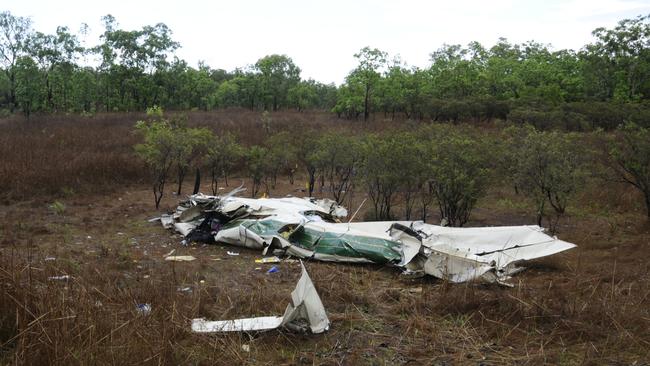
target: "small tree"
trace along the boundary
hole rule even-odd
[[[631,185],[642,193],[644,197],[647,217],[650,219],[650,129],[641,127],[631,123],[619,127],[610,143],[608,154],[610,165],[621,182]]]
[[[220,175],[224,178],[226,186],[228,185],[228,177],[234,167],[240,163],[245,153],[243,147],[239,145],[232,134],[226,133],[225,135],[214,137],[208,147],[208,153],[206,158],[208,167],[211,174],[211,189],[213,194],[216,195],[218,191],[218,181]]]
[[[338,204],[342,204],[347,196],[352,190],[355,175],[361,160],[361,147],[358,141],[355,137],[343,136],[333,133],[326,133],[319,138],[316,143],[317,147],[311,154],[311,159],[319,169],[332,195]]]
[[[450,226],[462,226],[469,220],[470,214],[479,198],[485,193],[488,174],[481,149],[477,141],[457,133],[450,133],[442,138],[431,141],[431,156],[429,168],[430,179],[428,183],[430,191],[437,201],[441,217],[447,220]]]
[[[522,191],[535,202],[537,214],[537,224],[541,226],[547,203],[553,208],[554,216],[549,222],[551,232],[555,233],[559,220],[565,213],[570,200],[583,184],[586,173],[582,167],[584,154],[579,151],[576,136],[569,134],[557,132],[541,132],[533,130],[522,140],[520,150],[511,152],[517,155],[517,168],[514,177]]]
[[[152,185],[155,203],[157,210],[163,195],[164,188],[170,170],[174,162],[173,155],[176,140],[175,140],[173,127],[168,121],[162,118],[162,110],[156,107],[147,110],[147,115],[150,121],[138,121],[135,127],[137,132],[143,135],[144,142],[135,146],[136,155],[143,159],[152,172]]]
[[[403,178],[402,171],[398,169],[406,157],[403,155],[404,149],[404,143],[399,139],[392,137],[382,137],[375,135],[369,135],[363,143],[363,153],[364,159],[361,166],[361,170],[366,184],[368,193],[374,208],[374,218],[378,220],[389,220],[393,218],[391,211],[395,197],[399,190]]]
[[[297,156],[298,160],[305,169],[307,173],[307,180],[306,187],[308,192],[308,196],[311,197],[313,193],[315,184],[316,176],[318,169],[318,161],[314,158],[316,157],[315,153],[318,149],[316,133],[312,130],[302,131],[300,140],[295,142],[298,147]]]
[[[279,173],[285,173],[289,179],[290,184],[294,185],[294,174],[295,174],[298,162],[298,148],[295,143],[295,136],[285,131],[283,131],[274,135],[267,139],[266,143],[269,153],[269,164],[273,181],[272,188],[275,188],[277,181],[277,177]]]
[[[183,125],[176,124],[174,131],[174,143],[172,155],[176,165],[178,184],[177,195],[181,195],[182,186],[185,177],[188,171],[194,163],[204,157],[207,153],[209,143],[213,136],[212,132],[205,128],[188,128]]]
[[[426,209],[431,200],[431,196],[426,188],[423,192],[423,189],[427,187],[428,173],[428,150],[429,146],[425,142],[418,138],[412,133],[401,133],[395,137],[400,139],[403,149],[399,153],[401,157],[401,162],[395,168],[400,179],[400,189],[405,208],[404,215],[406,220],[411,220],[416,202],[420,200],[422,211],[422,221],[426,220]]]
[[[270,164],[268,156],[268,150],[267,148],[255,145],[250,148],[246,153],[246,160],[249,177],[251,178],[252,184],[251,196],[254,198],[256,197],[262,184],[264,184],[268,194],[268,184],[267,182],[270,171]]]

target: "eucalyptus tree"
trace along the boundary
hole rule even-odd
[[[21,56],[26,55],[26,48],[27,42],[32,32],[31,25],[31,19],[25,17],[15,16],[8,11],[0,12],[0,65],[9,80],[9,108],[12,113],[16,106],[16,64]]]
[[[48,110],[57,109],[66,109],[68,102],[68,95],[67,91],[72,88],[71,81],[77,58],[84,50],[76,36],[70,33],[68,27],[57,27],[55,34],[45,34],[41,32],[34,32],[27,41],[29,54],[35,59],[44,75],[43,79],[46,93],[46,100],[45,104]],[[59,97],[55,96],[55,82],[62,84],[56,89],[61,92]]]
[[[258,60],[255,65],[255,71],[259,73],[260,77],[260,88],[266,110],[271,107],[273,111],[277,111],[281,107],[287,105],[287,98],[290,89],[299,83],[300,79],[300,68],[296,66],[291,58],[285,55],[272,54],[264,57]]]
[[[368,120],[371,110],[372,96],[375,91],[381,77],[381,71],[386,65],[387,53],[375,48],[374,49],[366,46],[353,56],[358,60],[358,66],[350,73],[346,79],[346,84],[359,84],[363,92],[363,109],[364,121]]]
[[[101,57],[100,69],[103,75],[104,88],[106,92],[104,104],[109,111],[111,106],[126,109],[141,109],[153,102],[157,88],[151,84],[151,76],[157,71],[163,70],[169,66],[168,58],[180,45],[171,38],[172,31],[164,24],[160,23],[153,26],[148,25],[139,30],[126,31],[118,28],[117,20],[110,15],[103,16],[105,30],[101,37],[102,43],[95,48],[95,52]],[[117,90],[117,95],[112,93]]]
[[[585,62],[585,77],[589,79],[588,91],[600,99],[612,98],[619,101],[637,101],[643,98],[647,99],[650,95],[650,15],[629,19],[621,20],[613,29],[597,28],[591,33],[597,38],[595,42],[586,46],[585,51],[581,54]]]

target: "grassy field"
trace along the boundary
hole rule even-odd
[[[562,254],[528,263],[527,270],[513,278],[514,288],[472,283],[453,285],[431,278],[412,279],[401,275],[397,269],[380,266],[305,262],[332,322],[330,331],[318,336],[279,331],[251,334],[199,335],[190,332],[190,318],[203,317],[214,320],[282,314],[300,274],[299,263],[281,263],[279,273],[267,274],[268,266],[253,262],[262,253],[223,245],[180,246],[181,238],[146,220],[177,205],[170,186],[159,211],[155,210],[146,172],[133,155],[133,124],[141,115],[109,114],[89,118],[58,116],[0,121],[0,350],[0,364],[433,364],[642,364],[650,362],[650,228],[639,196],[625,187],[591,181],[560,225],[558,235],[564,240],[576,243],[578,248]],[[494,186],[473,213],[469,226],[534,224],[531,205],[507,187]],[[209,126],[218,132],[232,131],[248,146],[265,140],[258,113],[244,111],[189,113],[189,124]],[[354,134],[361,129],[384,130],[404,126],[378,117],[368,125],[335,119],[328,113],[295,114],[273,114],[273,129],[299,132],[303,128],[332,129]],[[303,195],[304,177],[293,184],[283,181],[271,192],[272,196]],[[193,255],[199,259],[188,263],[164,262],[163,256],[175,248],[175,255]],[[137,304],[151,304],[152,312],[145,316],[137,310]],[[251,183],[240,176],[231,179],[231,186]],[[356,207],[364,197],[360,192],[351,204]],[[226,250],[236,250],[240,256],[227,256]],[[68,274],[68,280],[49,279]],[[207,191],[210,182],[203,182],[202,190]]]

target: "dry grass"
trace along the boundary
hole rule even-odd
[[[139,164],[133,160],[130,145],[136,140],[129,132],[136,116],[102,115],[86,121],[51,116],[19,126],[12,121],[0,123],[3,159],[1,168],[5,202],[0,208],[0,364],[508,364],[642,364],[650,361],[650,270],[647,257],[650,252],[650,225],[644,220],[634,195],[621,186],[606,190],[593,188],[580,198],[559,232],[562,238],[580,245],[575,251],[529,263],[529,269],[514,278],[515,288],[476,284],[451,285],[431,278],[415,279],[402,276],[394,269],[380,266],[332,264],[313,262],[305,263],[333,323],[329,332],[320,336],[277,331],[253,334],[198,335],[189,332],[189,320],[195,317],[219,319],[282,314],[300,273],[298,264],[281,263],[279,273],[265,274],[268,266],[254,263],[261,253],[240,249],[238,258],[224,254],[229,248],[220,245],[179,247],[180,238],[145,220],[156,213]],[[480,203],[471,225],[523,224],[534,221],[523,201],[507,189],[496,188]],[[190,122],[245,135],[249,143],[259,143],[265,134],[254,129],[259,115],[245,111],[230,111],[214,114],[190,113]],[[325,128],[331,116],[317,114],[294,116],[282,114],[273,116],[278,129]],[[169,263],[161,259],[171,249],[200,258],[192,263]],[[299,193],[300,179],[294,187],[283,181],[272,194]],[[333,121],[333,128],[354,133],[357,127],[348,121]],[[145,316],[137,311],[136,304],[151,303],[152,313]],[[176,205],[173,196],[165,196],[161,207],[168,209]],[[56,199],[64,205],[59,211],[47,208]],[[50,280],[49,276],[71,275],[68,281]],[[67,186],[77,194],[61,192]],[[178,291],[189,286],[191,292]],[[250,345],[249,353],[241,345]],[[382,128],[392,128],[388,121]]]
[[[112,191],[127,183],[146,182],[148,177],[142,163],[134,157],[133,147],[139,140],[133,129],[136,120],[146,117],[141,113],[107,113],[89,117],[59,115],[33,116],[29,121],[18,116],[0,121],[0,185],[3,189],[0,196],[19,199],[38,194],[65,195],[69,193]],[[241,109],[213,112],[170,112],[170,116],[183,115],[187,117],[189,126],[207,126],[217,133],[231,132],[245,145],[262,144],[270,132],[289,131],[297,134],[305,130],[339,130],[345,133],[356,133],[363,128],[362,122],[335,119],[332,114],[323,112],[308,112],[300,113],[280,112],[271,114],[270,131],[263,127],[260,113]],[[381,130],[399,126],[389,121],[377,120],[363,130]]]

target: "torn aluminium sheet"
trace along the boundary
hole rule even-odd
[[[202,318],[192,320],[192,331],[202,333],[221,332],[244,331],[259,331],[275,329],[283,326],[293,330],[302,331],[310,331],[317,334],[328,330],[330,323],[320,298],[303,264],[301,262],[302,272],[301,277],[291,295],[291,301],[288,305],[283,316],[271,316],[220,321],[208,321]]]
[[[461,282],[478,279],[494,282],[501,282],[520,270],[516,263],[555,254],[576,246],[549,236],[538,226],[492,227],[480,228],[451,228],[432,225],[419,221],[400,221],[341,223],[336,219],[348,213],[333,201],[291,197],[268,199],[252,199],[237,197],[233,194],[222,196],[206,196],[199,193],[180,204],[175,213],[161,217],[162,226],[171,228],[184,235],[189,241],[220,242],[260,250],[263,254],[284,255],[327,261],[390,264],[412,273],[427,274],[453,282]]]

